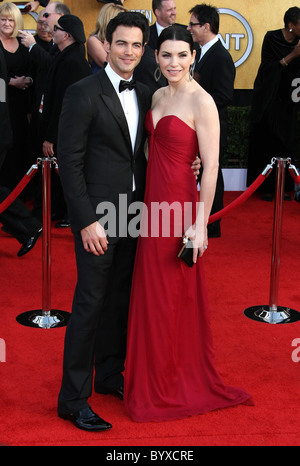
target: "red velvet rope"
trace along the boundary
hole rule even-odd
[[[209,222],[207,223],[211,223],[219,219],[240,205],[248,199],[258,187],[262,184],[266,177],[265,175],[261,174],[260,174],[256,180],[249,186],[247,190],[243,192],[240,196],[227,206],[209,217]]]
[[[24,176],[16,187],[6,198],[0,205],[0,214],[5,210],[6,210],[9,205],[16,199],[23,190],[33,177],[36,173],[37,169],[38,168],[33,166]]]
[[[290,166],[289,171],[292,177],[296,184],[296,185],[300,184],[300,175],[296,175],[296,174],[292,167],[291,168]]]
[[[221,210],[214,214],[209,217],[209,224],[219,219],[230,212],[248,199],[258,187],[262,184],[266,177],[266,175],[260,174],[256,180],[249,186],[247,190],[242,193],[239,197],[230,204]],[[0,214],[16,199],[33,177],[35,175],[38,168],[37,166],[32,166],[30,170],[25,175],[14,190],[10,193],[7,197],[0,205]],[[290,173],[291,173],[294,179],[299,179],[300,183],[300,176],[296,176],[290,169]],[[56,168],[58,172],[58,167],[56,167]]]

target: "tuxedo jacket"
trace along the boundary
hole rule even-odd
[[[204,54],[202,59],[196,63],[195,70],[195,78],[204,89],[213,97],[219,113],[221,132],[221,139],[225,136],[227,121],[227,107],[232,100],[234,91],[234,83],[236,72],[235,66],[231,56],[219,40]]]
[[[78,231],[99,219],[96,213],[97,206],[100,202],[107,201],[113,203],[118,211],[119,194],[127,194],[132,193],[132,186],[133,174],[135,179],[137,200],[143,200],[146,168],[146,159],[144,153],[145,132],[144,125],[145,116],[151,104],[151,95],[147,87],[141,83],[137,83],[136,92],[139,108],[139,120],[134,151],[132,147],[127,122],[118,96],[104,69],[90,76],[69,87],[65,95],[60,119],[58,139],[58,165],[73,232]]]

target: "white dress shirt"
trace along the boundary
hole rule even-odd
[[[120,82],[123,78],[118,75],[111,67],[108,63],[105,70],[120,100],[127,122],[131,139],[132,149],[134,151],[138,125],[139,117],[139,110],[137,98],[135,89],[131,90],[127,89],[119,93],[119,86]],[[133,176],[133,190],[135,190],[135,182]],[[131,81],[132,77],[128,80]]]
[[[214,36],[216,37],[212,39],[212,40],[208,42],[201,47],[201,52],[200,59],[197,61],[200,61],[208,50],[219,40],[218,36]]]

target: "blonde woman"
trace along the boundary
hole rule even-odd
[[[103,6],[100,11],[96,23],[96,28],[87,41],[87,50],[89,62],[91,66],[93,74],[103,67],[103,65],[107,60],[107,52],[104,47],[104,43],[107,25],[111,19],[118,15],[119,13],[127,11],[127,9],[121,5],[117,4],[110,3]]]
[[[8,93],[7,98],[9,109],[11,123],[13,131],[13,146],[7,155],[1,171],[1,181],[5,182],[5,186],[9,188],[13,189],[27,171],[30,165],[29,146],[28,142],[29,138],[29,129],[28,116],[30,113],[30,93],[29,89],[33,81],[31,74],[32,66],[28,49],[22,45],[20,39],[17,37],[18,31],[24,29],[22,16],[17,6],[10,2],[0,5],[0,45],[6,62],[8,78]]]

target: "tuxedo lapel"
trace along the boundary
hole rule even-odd
[[[100,93],[100,96],[107,108],[111,113],[116,120],[126,140],[131,148],[131,142],[129,130],[125,115],[122,106],[114,88],[104,70],[98,73],[102,89]]]
[[[134,153],[138,151],[141,144],[143,140],[144,131],[145,113],[147,109],[147,103],[144,94],[140,88],[138,82],[136,88],[136,93],[138,102],[139,110],[139,119],[135,144]]]

